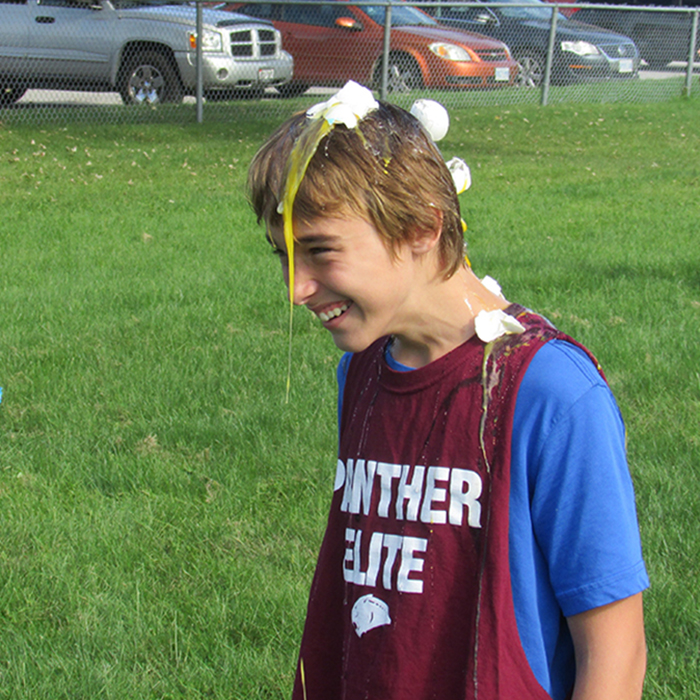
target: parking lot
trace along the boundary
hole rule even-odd
[[[115,92],[88,92],[60,90],[28,90],[24,97],[16,104],[21,105],[61,106],[89,106],[93,105],[108,106],[122,105],[122,100],[119,94]],[[654,70],[643,68],[639,71],[639,80],[665,80],[683,78],[686,74],[687,63],[672,63],[664,70]],[[312,87],[306,95],[321,95],[333,93],[335,88],[323,87]],[[191,96],[184,97],[184,103],[195,104],[196,100]],[[268,88],[267,93],[270,97],[277,97],[276,91],[272,88]],[[695,63],[693,68],[695,73],[700,73],[700,63]]]

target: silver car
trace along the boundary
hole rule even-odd
[[[127,104],[170,102],[179,102],[185,94],[194,94],[196,87],[196,7],[169,3],[164,0],[0,0],[0,107],[15,102],[30,88],[118,91]],[[207,98],[225,97],[234,93],[259,94],[265,86],[282,86],[292,78],[293,58],[282,49],[279,31],[265,21],[204,8],[203,13],[202,49],[203,87]]]

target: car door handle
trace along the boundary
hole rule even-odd
[[[55,22],[55,17],[43,16],[38,16],[34,19],[37,23],[46,24],[50,24]]]

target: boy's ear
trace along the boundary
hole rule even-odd
[[[422,255],[427,253],[434,249],[438,243],[442,232],[443,218],[443,213],[436,209],[434,223],[430,228],[416,228],[413,232],[413,236],[410,244],[412,252],[416,255]]]

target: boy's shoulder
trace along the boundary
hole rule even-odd
[[[523,377],[518,397],[532,406],[555,403],[562,410],[573,405],[592,390],[603,390],[603,394],[611,394],[608,385],[595,359],[584,347],[564,338],[555,338],[542,346],[534,355]]]

